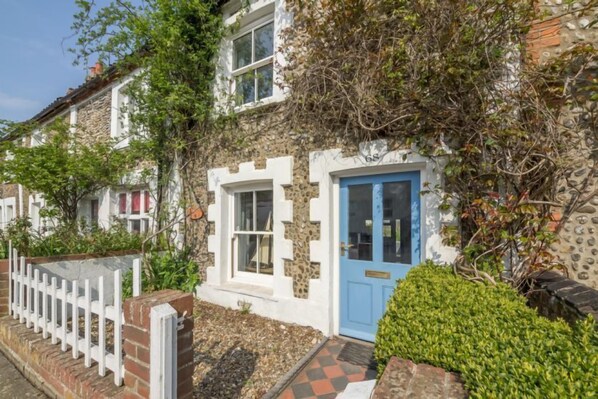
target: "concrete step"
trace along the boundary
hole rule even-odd
[[[349,383],[345,389],[341,394],[337,395],[337,399],[368,399],[370,398],[376,384],[376,380],[370,380],[366,381]]]

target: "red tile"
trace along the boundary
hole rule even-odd
[[[318,395],[322,395],[336,392],[332,384],[329,380],[319,380],[311,383],[312,388],[315,394]]]
[[[324,367],[323,370],[327,377],[330,379],[337,377],[344,376],[345,374],[341,367],[337,365],[333,366]]]
[[[348,375],[347,377],[350,382],[359,382],[363,381],[365,377],[364,374],[351,374],[353,375]]]
[[[295,399],[295,397],[291,389],[286,389],[281,395],[278,399]]]
[[[319,368],[321,367],[319,361],[318,363],[317,357],[310,362],[306,368],[307,369]]]
[[[305,372],[301,372],[295,379],[293,382],[293,384],[302,383],[309,381],[308,380],[307,376]]]
[[[324,347],[317,353],[317,357],[322,356],[326,356],[330,355],[330,353],[326,347]]]

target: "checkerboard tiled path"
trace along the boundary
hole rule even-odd
[[[337,360],[339,354],[346,342],[339,338],[334,338],[327,341],[324,346],[282,393],[278,399],[308,399],[306,398],[329,399],[336,398],[337,394],[343,391],[349,382],[355,382],[373,379],[376,377],[376,371],[349,363]]]

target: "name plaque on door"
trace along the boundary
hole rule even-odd
[[[390,279],[390,272],[386,272],[371,270],[366,270],[365,272],[365,276],[367,277],[383,279]]]

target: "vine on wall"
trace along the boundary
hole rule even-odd
[[[588,138],[596,142],[596,118],[592,105],[595,99],[586,95],[597,89],[590,72],[598,53],[591,44],[582,43],[546,64],[538,65],[526,52],[525,37],[531,25],[542,16],[533,2],[516,0],[474,0],[437,2],[422,0],[364,0],[312,1],[295,0],[289,2],[295,18],[293,27],[285,32],[287,65],[285,69],[285,84],[291,90],[287,105],[287,118],[298,128],[319,130],[323,127],[346,138],[361,140],[387,136],[399,137],[418,146],[420,152],[435,159],[443,158],[445,187],[427,187],[428,195],[442,195],[444,209],[453,206],[460,221],[459,227],[445,230],[446,241],[461,248],[461,255],[455,266],[457,272],[475,281],[494,281],[504,268],[505,258],[512,282],[518,285],[532,270],[558,265],[548,248],[555,239],[553,212],[558,208],[563,215],[562,221],[592,196],[582,187],[564,202],[557,200],[557,191],[573,165],[575,148],[581,147]],[[575,122],[566,126],[561,122],[571,109],[576,109]],[[579,14],[593,8],[596,2],[590,2]]]

